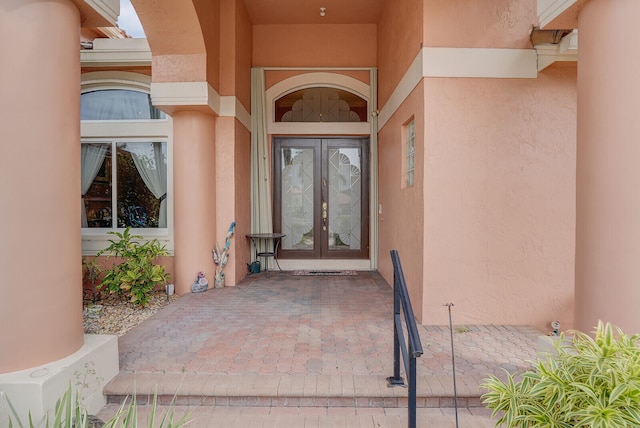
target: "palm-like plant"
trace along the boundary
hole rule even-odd
[[[640,335],[629,336],[607,323],[599,322],[594,337],[573,330],[569,339],[563,333],[555,344],[556,353],[538,361],[532,370],[521,374],[507,374],[507,380],[503,381],[495,376],[488,377],[480,387],[487,390],[482,397],[484,404],[493,411],[493,415],[498,417],[496,426],[501,425],[511,428],[541,427],[558,428],[590,427],[601,428],[640,427]]]

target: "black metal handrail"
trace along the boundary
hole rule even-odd
[[[387,379],[390,386],[405,386],[405,382],[400,375],[400,353],[401,351],[408,382],[408,428],[416,428],[416,359],[422,355],[423,351],[403,271],[397,250],[391,250],[391,255],[394,271],[394,375]],[[401,312],[402,307],[408,338],[408,348],[404,335]]]

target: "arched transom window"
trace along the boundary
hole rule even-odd
[[[275,101],[275,122],[367,122],[367,101],[359,96],[347,91],[328,87],[313,87],[289,93]]]

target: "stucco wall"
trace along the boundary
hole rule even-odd
[[[251,93],[250,76],[252,53],[252,27],[249,17],[242,1],[226,1],[221,4],[221,12],[222,18],[220,22],[221,43],[220,50],[220,95],[235,95],[246,108],[250,111]]]
[[[400,81],[422,47],[423,17],[423,0],[408,0],[400,2],[386,1],[383,9],[378,27],[378,74],[379,78],[378,87],[378,106],[383,107],[391,94]]]
[[[379,133],[380,159],[380,271],[389,281],[393,277],[387,252],[394,247],[399,250],[417,316],[423,324],[445,324],[449,321],[443,303],[454,302],[455,322],[473,324],[530,324],[546,330],[551,320],[560,320],[564,328],[572,325],[575,235],[575,187],[576,65],[557,65],[546,70],[536,79],[424,79]],[[416,185],[412,188],[401,188],[403,169],[401,127],[414,114],[416,133]],[[425,286],[421,296],[419,286]]]
[[[379,237],[379,271],[389,283],[393,284],[393,269],[390,258],[390,250],[398,249],[416,317],[422,319],[423,278],[424,230],[424,221],[425,211],[423,189],[424,117],[424,86],[421,82],[381,130],[378,135],[379,155],[379,203],[381,210],[378,215]],[[406,187],[404,150],[403,127],[410,119],[414,118],[416,155],[415,160],[415,183],[413,187]]]
[[[549,68],[535,80],[469,79],[426,79],[425,84],[426,121],[425,152],[425,231],[423,324],[446,324],[446,314],[441,305],[447,302],[454,302],[457,322],[462,323],[530,324],[547,329],[549,321],[558,320],[567,328],[572,325],[575,239],[576,70],[574,65]]]
[[[0,126],[3,136],[0,146],[0,194],[3,202],[0,234],[0,373],[6,373],[40,365],[68,356],[83,346],[81,302],[81,249],[79,200],[80,180],[80,131],[79,126],[80,64],[78,51],[80,14],[72,2],[45,2],[13,3],[10,8],[6,2],[0,8],[0,48],[5,66],[0,68]],[[56,41],[34,57],[34,48],[44,40]]]
[[[424,13],[424,45],[432,47],[502,48],[530,48],[529,35],[533,26],[537,23],[536,6],[537,0],[425,0]]]
[[[250,262],[250,253],[249,244],[246,234],[250,233],[251,223],[250,190],[250,133],[241,123],[233,118],[219,116],[216,120],[216,177],[215,181],[216,197],[216,241],[220,247],[224,246],[227,232],[232,221],[236,222],[235,234],[231,242],[228,263],[224,270],[226,285],[235,285],[248,273],[246,264]],[[211,261],[211,278],[213,278],[215,266]]]
[[[372,24],[332,25],[254,25],[253,30],[253,66],[286,66],[309,67],[319,66],[328,67],[375,66],[377,62],[376,41],[376,26]]]

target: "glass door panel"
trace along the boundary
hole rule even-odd
[[[328,251],[341,250],[361,250],[361,213],[362,209],[361,174],[360,148],[329,148],[328,171]]]
[[[281,178],[281,199],[280,203],[282,216],[281,232],[286,234],[281,243],[281,249],[286,250],[314,250],[314,148],[307,148],[285,147],[280,150]]]
[[[368,258],[368,174],[366,153],[368,138],[308,138],[282,137],[274,139],[274,230],[286,234],[281,243],[279,258]]]

